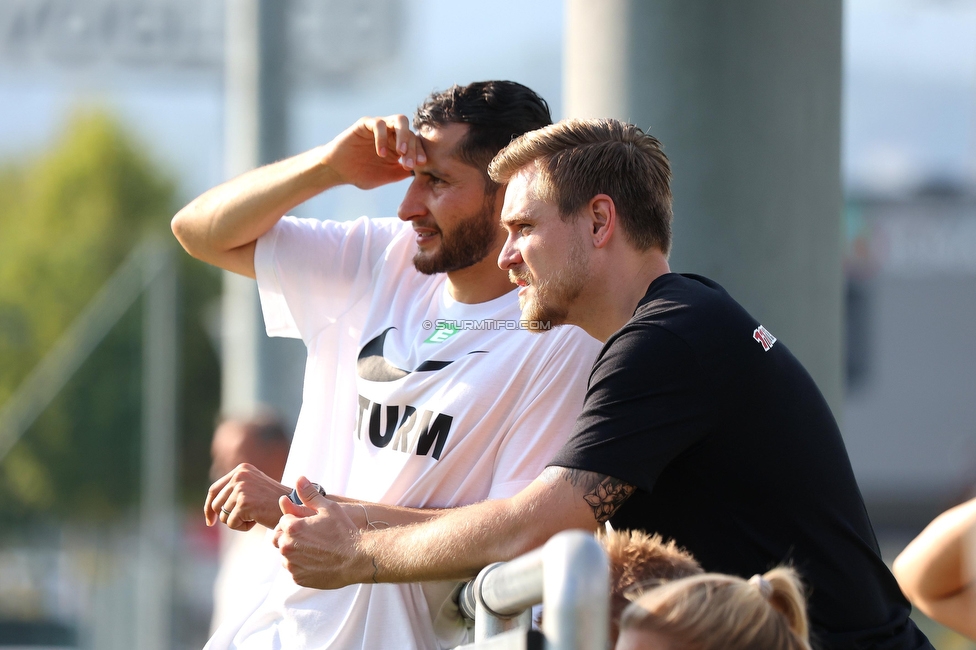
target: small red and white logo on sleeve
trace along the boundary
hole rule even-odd
[[[761,325],[755,329],[753,333],[753,338],[762,345],[764,351],[769,351],[777,340],[772,334]]]

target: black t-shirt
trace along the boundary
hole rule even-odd
[[[638,488],[610,520],[615,529],[641,529],[672,538],[693,553],[706,570],[748,577],[784,563],[793,564],[808,585],[811,626],[816,645],[824,649],[873,648],[908,650],[932,647],[909,619],[910,607],[882,560],[837,424],[813,380],[792,354],[714,282],[701,277],[666,274],[652,283],[632,319],[608,340],[592,370],[582,413],[572,436],[550,465],[593,471],[628,482]]]

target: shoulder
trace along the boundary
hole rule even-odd
[[[600,353],[591,376],[591,385],[609,381],[617,390],[661,383],[664,379],[686,381],[695,379],[702,370],[701,356],[709,350],[709,340],[722,319],[720,315],[728,303],[735,305],[721,287],[703,278],[668,274],[653,282],[631,320],[609,338]]]
[[[563,351],[576,348],[591,350],[595,353],[600,350],[603,344],[582,329],[574,325],[560,325],[544,333],[533,334],[533,338],[541,340],[547,347]]]
[[[374,218],[362,217],[347,221],[322,220],[289,216],[283,216],[265,237],[269,236],[276,238],[299,236],[298,241],[314,243],[316,237],[329,238],[377,238],[392,241],[397,238],[403,238],[411,229],[409,225],[395,218]],[[309,242],[308,237],[314,238]]]
[[[663,354],[679,351],[691,352],[700,329],[709,324],[715,311],[727,300],[731,300],[720,286],[704,278],[668,273],[654,280],[635,310],[633,317],[606,341],[600,360],[658,358]]]
[[[354,271],[366,271],[375,276],[384,266],[391,266],[390,272],[395,274],[406,267],[412,269],[412,260],[416,246],[410,225],[394,218],[372,218],[362,217],[349,221],[320,220],[285,216],[259,241],[255,259],[269,260],[274,258],[280,263],[296,270],[314,269],[348,274]]]
[[[549,331],[533,332],[522,330],[521,335],[526,357],[540,364],[557,363],[562,366],[584,367],[588,373],[601,350],[603,344],[578,327],[571,325],[560,325]]]
[[[706,358],[714,354],[720,354],[732,344],[740,340],[750,340],[758,322],[717,283],[701,276],[668,274],[653,282],[636,310],[633,318],[621,331],[632,335],[638,331],[645,339],[645,347],[658,345],[669,336],[679,340],[699,358]]]
[[[675,329],[691,321],[701,321],[717,313],[742,309],[719,284],[702,276],[670,273],[660,277],[653,282],[635,311],[633,322],[654,324],[670,329]]]
[[[617,390],[627,388],[636,390],[640,387],[661,382],[664,377],[675,378],[690,378],[700,370],[697,354],[693,346],[680,332],[656,322],[635,318],[613,335],[602,348],[591,374],[591,386],[610,381]]]

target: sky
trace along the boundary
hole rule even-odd
[[[411,113],[430,91],[482,79],[505,78],[521,81],[547,98],[558,116],[561,106],[562,0],[499,0],[459,3],[448,0],[366,0],[366,4],[382,9],[394,8],[391,25],[379,25],[377,38],[392,38],[393,46],[383,43],[388,55],[356,68],[356,74],[298,82],[291,98],[288,152],[295,153],[327,142],[363,114]],[[97,63],[85,65],[14,57],[3,46],[5,15],[9,34],[11,7],[31,0],[6,0],[8,9],[0,5],[0,160],[20,159],[55,139],[67,116],[79,106],[105,108],[115,113],[161,165],[178,179],[182,199],[187,200],[223,180],[223,89],[219,69],[161,70],[142,67],[124,69]],[[392,186],[368,193],[345,187],[305,204],[298,214],[351,218],[364,214],[393,217],[403,187]],[[373,43],[342,43],[369,52]],[[477,30],[461,29],[466,24],[477,24]],[[496,35],[506,33],[503,45]],[[519,14],[519,22],[508,19]]]
[[[843,171],[845,186],[851,191],[901,195],[934,183],[976,188],[976,0],[849,0],[844,7],[843,132]],[[365,0],[376,9],[395,7],[393,23],[382,28],[394,36],[385,56],[347,77],[300,83],[292,98],[289,151],[296,152],[327,141],[362,114],[411,111],[430,90],[484,78],[515,78],[533,87],[550,100],[556,116],[561,115],[563,9],[561,0],[458,2],[447,0]],[[12,15],[32,0],[6,0],[0,8],[0,160],[20,160],[55,139],[70,112],[80,107],[101,107],[116,113],[155,158],[178,180],[182,198],[187,199],[224,179],[222,84],[219,69],[166,70],[85,64],[64,56],[58,63],[19,60],[9,47]],[[305,212],[351,218],[359,213],[392,214],[402,188],[393,187],[365,196],[352,188],[310,203]],[[214,1],[168,0],[213,11]],[[220,16],[206,15],[203,23],[213,28]]]
[[[930,183],[961,185],[976,191],[976,0],[851,0],[844,5],[843,169],[845,184],[850,190],[865,190],[877,193],[906,193]]]

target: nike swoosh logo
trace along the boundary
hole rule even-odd
[[[413,371],[404,370],[390,363],[383,355],[383,351],[385,339],[390,330],[397,329],[393,327],[389,327],[367,343],[362,349],[358,357],[357,366],[357,375],[363,379],[376,382],[387,382],[396,381],[412,373],[438,371],[450,365],[453,361],[426,360]],[[483,354],[487,351],[473,351],[466,354]]]

